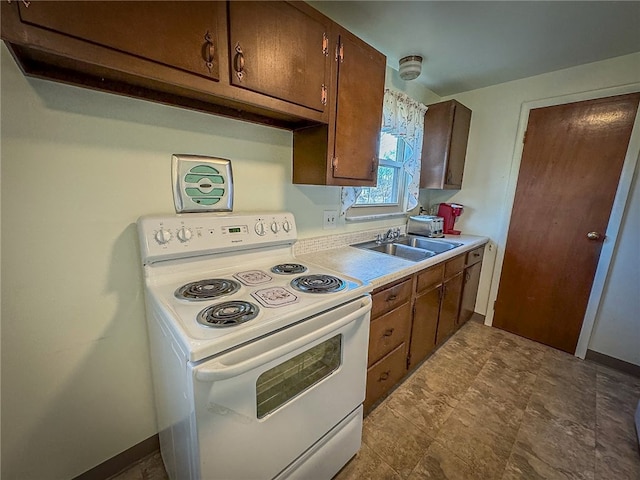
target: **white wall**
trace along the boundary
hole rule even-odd
[[[639,293],[640,279],[640,180],[638,182],[639,166],[636,173],[628,201],[628,205],[622,225],[616,250],[612,261],[611,267],[589,345],[589,349],[640,366],[640,297]]]
[[[339,187],[291,185],[292,139],[291,132],[24,77],[3,44],[1,48],[2,200],[2,477],[19,479],[72,478],[156,433],[135,221],[140,215],[173,212],[169,159],[172,153],[194,153],[231,158],[234,171],[236,211],[290,210],[295,214],[300,238],[396,224],[402,220],[346,224],[341,219],[336,230],[321,230],[323,209],[339,209]],[[413,87],[413,95],[436,98],[429,90]]]
[[[498,249],[504,249],[506,236],[502,219],[508,219],[512,207],[507,185],[513,166],[516,137],[522,105],[527,102],[583,92],[594,91],[640,82],[640,53],[629,55],[472,91],[452,96],[473,110],[462,191],[448,192],[429,190],[421,191],[421,203],[437,203],[443,201],[453,201],[465,205],[465,211],[456,225],[465,233],[486,235],[491,238],[490,249],[485,260],[476,310],[483,314],[488,312],[491,280],[499,278],[500,272],[486,267],[494,265]],[[637,344],[631,344],[626,340],[637,334],[640,317],[640,313],[634,306],[634,295],[622,300],[624,312],[636,312],[628,316],[617,316],[615,325],[601,316],[598,325],[598,332],[607,331],[609,339],[608,354],[617,358],[637,358]],[[619,249],[611,277],[629,278],[632,274],[629,249]],[[634,242],[626,239],[632,229],[624,227],[619,242]],[[609,305],[610,298],[602,300]],[[627,223],[632,215],[628,214],[626,218]]]

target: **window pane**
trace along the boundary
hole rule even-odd
[[[378,174],[377,187],[373,188],[365,188],[356,201],[356,205],[389,204],[396,204],[398,201],[398,176],[399,168],[379,165],[378,170]]]
[[[383,160],[396,161],[398,160],[397,156],[399,139],[395,136],[388,133],[381,133],[379,155],[379,159]]]

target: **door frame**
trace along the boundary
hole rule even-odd
[[[632,184],[640,156],[640,109],[639,107],[635,120],[605,235],[595,275],[575,353],[576,357],[584,359],[586,354],[605,286]],[[524,135],[528,125],[530,110],[535,109],[613,96],[640,92],[640,82],[620,86],[559,96],[526,102],[522,104],[509,177],[503,204],[506,205],[499,218],[500,226],[497,241],[497,250],[491,282],[485,324],[491,326],[493,322],[494,311],[505,253],[508,232],[516,191],[524,144]]]

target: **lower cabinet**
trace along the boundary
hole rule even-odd
[[[460,305],[460,312],[458,318],[458,326],[462,325],[470,319],[474,312],[480,278],[484,248],[484,246],[468,252],[466,258],[466,264],[464,272],[462,297]]]
[[[411,325],[411,304],[413,288],[413,278],[409,277],[374,291],[371,318],[368,355],[368,365],[366,395],[364,408],[367,412],[375,402],[386,394],[406,373],[406,365],[407,351]]]
[[[424,270],[416,274],[414,303],[410,347],[407,363],[407,368],[411,369],[422,361],[434,350],[436,343],[436,334],[442,296],[442,284],[444,269],[444,264],[439,264]]]
[[[463,273],[466,255],[460,255],[450,260],[445,263],[441,305],[436,338],[436,345],[441,345],[457,329],[459,310],[463,284]]]
[[[454,332],[472,316],[478,289],[484,247],[480,247],[467,253],[456,256],[440,264],[432,266],[413,275],[374,290],[370,330],[366,396],[364,406],[365,414],[411,371],[448,339]]]

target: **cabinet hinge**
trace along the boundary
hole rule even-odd
[[[410,352],[407,356],[406,365],[406,366],[407,371],[410,367],[411,359],[411,354]]]
[[[335,59],[337,61],[339,60],[341,64],[344,60],[344,52],[343,45],[339,39],[338,42],[336,46]]]
[[[375,173],[376,169],[376,157],[373,157],[371,161],[371,173]]]
[[[26,0],[22,0],[23,5],[27,8],[31,5],[31,1]],[[12,3],[12,0],[7,0],[7,3]]]
[[[327,88],[325,84],[322,84],[321,89],[321,103],[322,105],[326,105],[327,103]]]
[[[332,168],[334,172],[336,172],[338,167],[338,157],[335,157],[335,155],[332,159]]]
[[[526,141],[527,135],[528,134],[528,130],[526,130],[523,136],[523,145]]]
[[[329,54],[329,40],[327,35],[326,32],[323,32],[322,39],[322,52],[324,56],[328,56]]]

